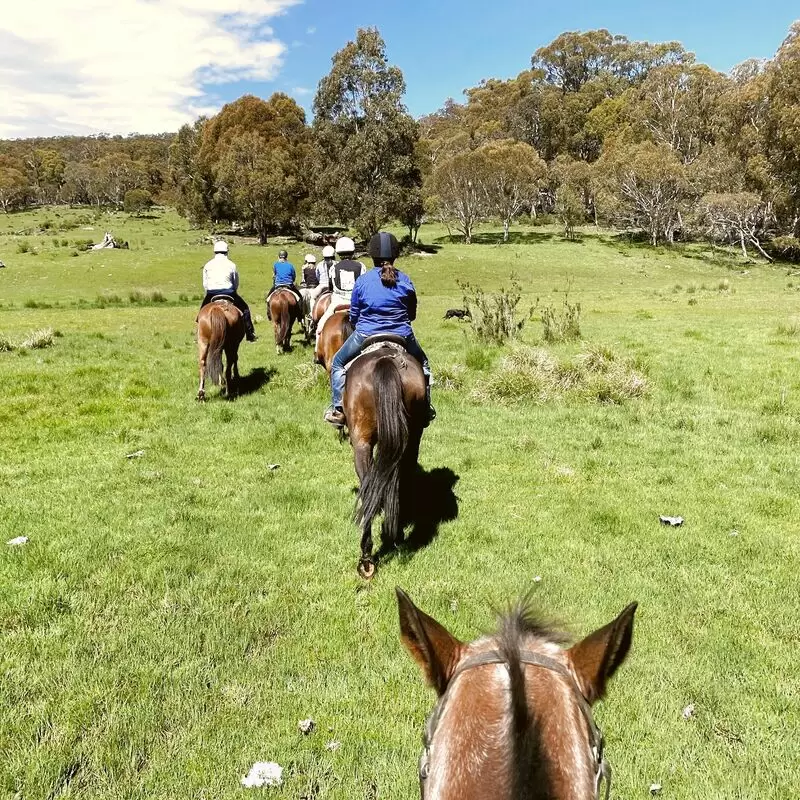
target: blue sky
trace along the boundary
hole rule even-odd
[[[250,92],[266,98],[275,91],[288,92],[310,111],[318,80],[329,71],[332,55],[354,37],[358,27],[377,26],[386,40],[388,59],[402,69],[407,83],[406,106],[417,116],[437,110],[449,96],[461,100],[463,90],[488,77],[508,78],[529,66],[532,53],[564,31],[604,27],[633,39],[679,40],[702,61],[722,71],[749,57],[771,58],[800,12],[799,0],[777,0],[754,6],[741,0],[674,0],[664,3],[623,0],[614,4],[509,0],[404,0],[157,0],[37,0],[33,2],[5,2],[0,25],[0,137],[173,131],[202,114],[215,114],[224,103]]]
[[[376,25],[386,41],[388,58],[402,69],[407,83],[406,105],[415,116],[437,110],[448,96],[461,100],[463,89],[476,85],[484,77],[509,78],[529,66],[531,53],[564,31],[602,28],[634,38],[654,41],[679,40],[702,61],[723,72],[748,57],[771,58],[784,38],[792,21],[800,17],[800,3],[781,0],[755,5],[761,12],[754,16],[752,3],[741,0],[652,3],[627,0],[611,3],[585,2],[524,2],[520,0],[500,0],[494,3],[477,0],[426,2],[420,0],[372,2],[362,0],[334,3],[324,0],[308,0],[272,22],[277,36],[291,45],[277,81],[268,87],[249,87],[264,92],[277,87],[292,94],[309,110],[314,95],[300,95],[292,89],[315,89],[320,77],[329,71],[331,55],[353,37],[358,26]]]

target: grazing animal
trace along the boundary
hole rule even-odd
[[[271,319],[274,327],[276,350],[279,355],[290,350],[291,331],[295,321],[299,322],[305,333],[302,305],[296,294],[291,289],[279,288],[270,294],[267,301],[268,305],[268,315]]]
[[[424,750],[419,767],[422,800],[600,800],[602,779],[606,779],[606,799],[610,788],[610,771],[603,752],[603,738],[592,717],[591,705],[604,696],[607,682],[623,662],[631,646],[636,602],[629,605],[617,618],[568,649],[561,649],[566,638],[534,618],[525,599],[500,619],[499,631],[467,644],[457,640],[444,627],[423,612],[398,587],[397,594],[402,642],[422,669],[439,699],[425,726]]]
[[[204,306],[200,311],[197,318],[197,337],[200,380],[197,398],[200,402],[206,400],[204,387],[206,375],[214,382],[221,385],[224,393],[231,399],[236,395],[239,380],[238,361],[238,348],[245,335],[245,327],[242,313],[228,299],[214,301]],[[226,357],[226,365],[223,377],[222,356],[223,349]]]
[[[333,358],[350,335],[354,330],[349,318],[349,305],[335,311],[327,321],[320,335],[315,348],[315,362],[323,366],[330,375]]]
[[[385,547],[402,539],[401,502],[406,495],[416,467],[422,433],[428,422],[425,377],[419,362],[396,346],[385,345],[358,358],[349,368],[343,400],[359,483],[356,510],[356,520],[361,529],[361,555],[357,570],[363,578],[369,579],[375,574],[376,565],[373,555],[372,522],[379,513],[383,512],[382,539]]]
[[[445,314],[444,319],[446,320],[455,318],[463,320],[468,318],[471,319],[471,312],[467,309],[448,309]]]

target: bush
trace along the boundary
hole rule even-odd
[[[437,369],[434,378],[435,384],[439,389],[451,391],[456,391],[462,389],[464,385],[464,378],[465,368],[460,365],[443,366]]]
[[[54,333],[52,327],[31,332],[22,342],[20,346],[25,349],[43,349],[53,346],[54,342]]]
[[[0,333],[0,352],[10,352],[14,350],[14,346],[10,339],[4,335]]]
[[[29,252],[31,248],[30,243],[26,241],[21,241],[17,243],[17,252],[23,254]]]
[[[784,237],[777,237],[771,241],[768,248],[771,253],[784,260],[792,262],[800,262],[800,239],[793,237],[788,236]]]
[[[143,189],[132,189],[125,193],[123,201],[123,208],[126,212],[131,213],[139,214],[153,206],[153,201],[149,193]]]
[[[543,341],[551,343],[572,339],[579,339],[581,335],[580,319],[581,315],[581,306],[579,302],[573,303],[569,302],[570,283],[564,293],[563,305],[559,310],[551,304],[544,306],[541,312],[541,318],[543,329]]]
[[[493,360],[493,353],[484,347],[478,346],[472,346],[467,349],[465,356],[465,363],[467,368],[478,371],[485,371],[491,367]]]
[[[527,317],[517,318],[517,309],[522,297],[520,284],[516,275],[511,273],[509,289],[501,288],[499,293],[487,296],[482,289],[466,282],[458,281],[458,285],[463,293],[463,308],[470,312],[469,323],[478,338],[484,341],[502,344],[509,339],[513,339],[519,337]],[[533,313],[535,307],[530,310],[528,317]]]
[[[646,379],[626,361],[618,359],[612,351],[603,347],[588,347],[572,361],[561,362],[544,348],[519,347],[501,361],[500,368],[486,379],[473,393],[473,397],[482,402],[518,403],[527,402],[543,403],[573,397],[593,402],[618,403],[646,394],[648,387]]]
[[[150,301],[154,303],[166,303],[167,299],[163,293],[158,290],[153,290],[150,295]]]

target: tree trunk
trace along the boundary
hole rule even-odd
[[[772,263],[773,258],[766,253],[761,246],[759,241],[757,237],[751,235],[750,239],[752,243],[762,255],[762,256]]]
[[[740,239],[740,243],[743,255],[746,260],[748,256],[745,243],[745,239],[743,231],[739,232]]]
[[[509,220],[506,218],[503,223],[503,242],[507,242],[509,237]]]

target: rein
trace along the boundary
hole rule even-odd
[[[604,755],[604,736],[594,721],[590,705],[580,690],[571,674],[562,664],[551,658],[529,651],[520,651],[519,656],[520,664],[541,667],[555,672],[565,678],[575,693],[589,731],[595,765],[595,800],[601,800],[601,785],[605,779],[604,799],[609,800],[611,785],[611,768]],[[443,714],[450,691],[456,680],[462,673],[478,667],[495,664],[507,664],[507,660],[499,651],[489,651],[468,658],[460,663],[450,680],[446,691],[439,700],[426,721],[423,740],[424,749],[419,762],[420,791],[423,798],[425,782],[429,775],[433,737]]]

